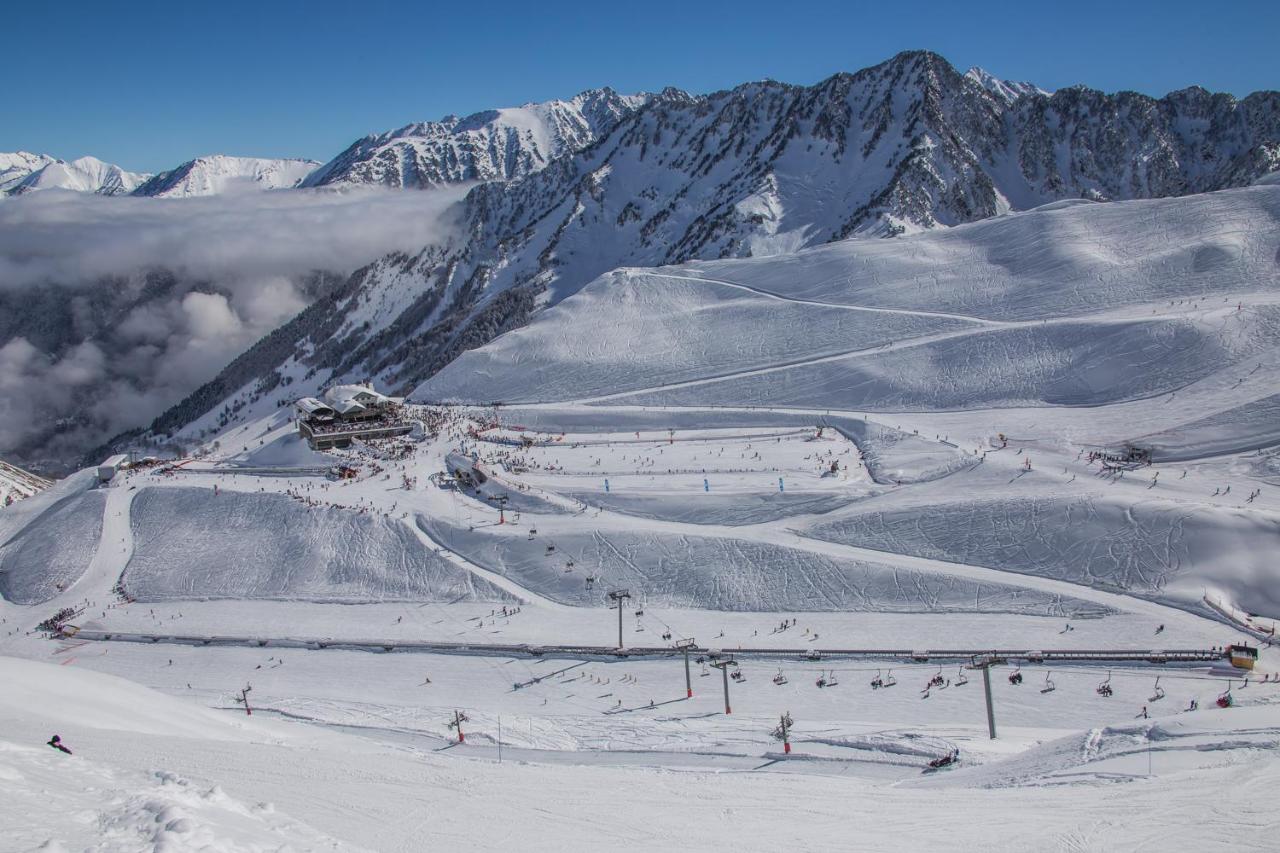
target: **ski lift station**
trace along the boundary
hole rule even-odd
[[[97,476],[100,483],[106,483],[111,481],[119,471],[128,467],[130,457],[126,454],[117,454],[111,456],[101,463],[97,468]]]
[[[1227,651],[1230,662],[1234,667],[1241,669],[1252,670],[1256,663],[1258,655],[1257,648],[1242,644],[1229,645]]]
[[[407,434],[412,431],[412,424],[401,417],[403,398],[393,398],[380,393],[368,384],[335,386],[325,391],[322,399],[307,397],[297,400],[294,405],[298,432],[314,451],[349,446],[354,439],[364,440],[386,438]]]

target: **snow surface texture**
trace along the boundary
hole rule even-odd
[[[337,601],[429,600],[509,600],[501,591],[461,571],[432,553],[405,525],[386,518],[329,508],[312,508],[279,494],[214,494],[213,488],[141,489],[133,505],[135,549],[123,576],[129,594],[143,601],[190,598],[260,598]]]
[[[85,476],[68,480],[17,507],[6,508],[0,516],[0,597],[19,604],[37,604],[48,600],[75,583],[87,569],[98,547],[103,525],[104,493],[85,490]],[[9,519],[10,512],[17,515],[21,510],[28,510],[17,518]]]
[[[1076,617],[1100,614],[1099,608],[1086,602],[1058,598],[1011,585],[978,583],[949,577],[899,569],[884,564],[832,558],[766,543],[734,539],[601,530],[577,535],[554,535],[555,553],[547,554],[547,541],[529,539],[520,532],[501,537],[450,527],[446,522],[418,519],[433,537],[461,555],[555,601],[587,607],[600,599],[599,589],[629,588],[643,591],[645,602],[657,607],[747,611],[832,610],[930,612],[997,612]],[[583,576],[597,577],[598,590],[584,585]],[[573,572],[564,570],[572,560]]]
[[[1267,580],[1274,569],[1275,524],[1270,518],[1224,515],[1175,503],[1150,500],[1137,505],[1080,497],[1031,496],[1014,499],[955,501],[935,505],[914,503],[899,507],[879,505],[874,511],[859,512],[810,528],[808,535],[874,549],[992,567],[1012,573],[1044,576],[1150,596],[1166,593],[1189,602],[1198,601],[1206,583],[1267,613],[1280,612],[1280,596]]]

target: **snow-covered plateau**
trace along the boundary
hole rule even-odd
[[[766,252],[697,252],[679,259],[592,242],[631,224],[600,212],[625,202],[627,127],[695,121],[670,91],[591,130],[613,141],[578,152],[467,197],[468,216],[519,217],[505,203],[566,181],[565,215],[531,221],[522,245],[548,248],[541,288],[523,312],[499,301],[520,288],[516,252],[462,284],[451,276],[480,255],[386,257],[300,315],[149,436],[135,436],[132,460],[82,469],[52,484],[0,465],[0,485],[18,495],[0,516],[0,850],[1134,850],[1272,849],[1280,774],[1280,575],[1280,185],[1273,181],[1169,198],[1056,202],[889,239],[775,240]],[[963,78],[966,96],[1008,105],[1067,99],[975,71]],[[482,138],[505,122],[550,146],[546,110],[469,119]],[[485,328],[453,350],[423,330],[460,335],[480,315]],[[874,89],[893,69],[843,82]],[[724,236],[773,204],[761,198]],[[394,399],[348,383],[368,376]]]

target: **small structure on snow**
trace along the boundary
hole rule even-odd
[[[413,424],[402,417],[403,398],[393,398],[380,393],[368,384],[356,385],[337,385],[325,391],[322,399],[305,396],[294,403],[298,433],[307,440],[312,450],[324,450],[337,447],[347,447],[356,439],[365,440],[386,438],[408,434],[413,430]]]

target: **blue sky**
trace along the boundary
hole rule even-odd
[[[0,73],[7,96],[0,132],[0,151],[22,149],[68,158],[91,154],[133,170],[158,171],[204,153],[330,158],[359,136],[416,121],[574,94],[604,84],[625,92],[675,86],[700,94],[762,77],[803,84],[879,62],[906,48],[938,51],[961,70],[977,64],[998,75],[1056,88],[1080,82],[1107,91],[1130,89],[1157,95],[1192,84],[1235,94],[1280,87],[1280,3],[1243,1],[1215,6],[1171,0],[1162,3],[910,2],[679,2],[605,3],[507,2],[420,4],[377,0],[293,2],[67,2],[34,6],[21,22],[10,8]]]

